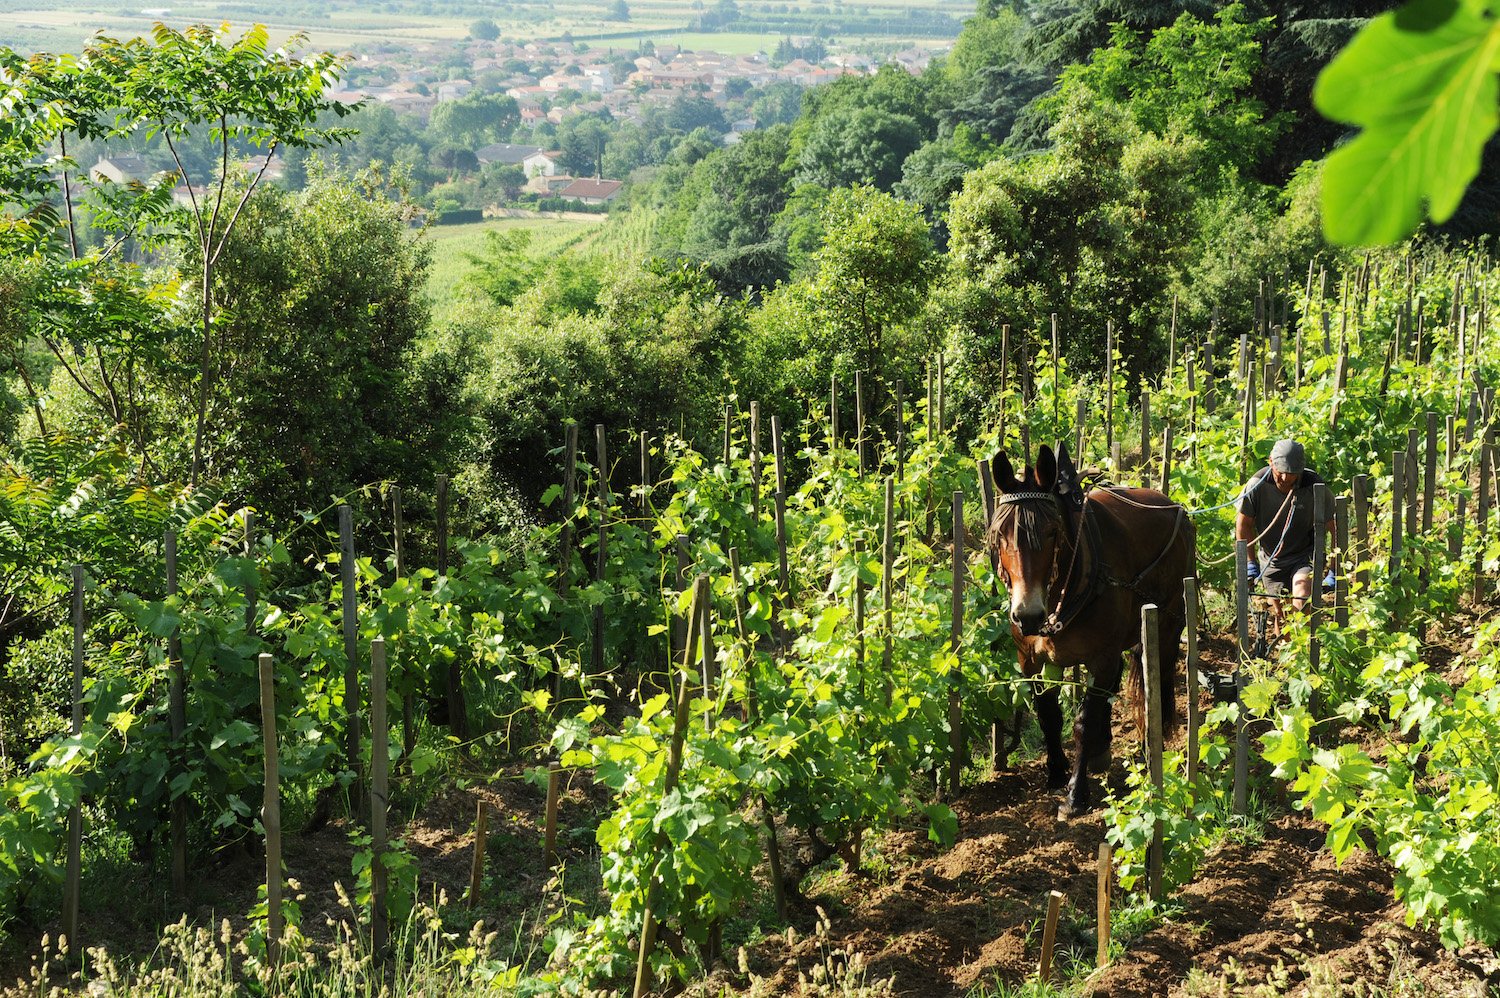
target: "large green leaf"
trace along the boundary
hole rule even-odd
[[[1497,60],[1500,56],[1500,26],[1473,3],[1453,0],[1414,0],[1399,10],[1373,19],[1320,75],[1314,90],[1315,105],[1329,118],[1364,128],[1358,137],[1330,155],[1323,176],[1324,228],[1331,241],[1347,244],[1393,244],[1411,233],[1422,220],[1424,205],[1432,220],[1441,223],[1452,215],[1479,168],[1482,148],[1497,128]]]

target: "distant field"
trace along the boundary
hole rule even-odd
[[[685,29],[699,13],[688,0],[636,0],[628,3],[633,17],[629,22],[605,21],[606,0],[555,0],[551,2],[517,2],[502,10],[485,4],[447,5],[442,16],[423,12],[431,6],[418,0],[388,0],[372,11],[373,4],[344,0],[327,0],[323,3],[269,0],[187,0],[161,4],[170,12],[162,19],[173,26],[230,21],[237,29],[256,21],[267,24],[278,42],[295,31],[306,31],[312,46],[338,50],[365,44],[391,43],[404,45],[465,38],[470,24],[482,15],[498,22],[504,38],[518,40],[621,33],[622,38],[595,44],[622,46],[641,38],[743,55],[774,46],[779,32],[688,33]],[[146,34],[156,18],[138,13],[144,6],[65,0],[0,0],[0,44],[22,51],[77,51],[97,29],[118,37]],[[942,10],[961,18],[973,10],[973,0],[872,0],[844,5],[808,3],[776,4],[749,2],[740,4],[747,17],[763,17],[776,8],[801,14],[854,12],[873,17],[915,9]],[[852,33],[836,40],[851,45],[868,36]]]
[[[495,219],[473,224],[434,227],[427,232],[434,246],[433,262],[428,284],[429,299],[441,310],[443,303],[454,297],[462,277],[473,268],[466,254],[481,254],[484,248],[486,232],[525,230],[531,233],[532,252],[546,254],[563,252],[583,244],[599,230],[605,221],[605,215],[595,220],[581,221],[562,219]]]
[[[250,16],[237,9],[227,14],[216,4],[173,4],[168,15],[160,18],[121,14],[118,6],[105,10],[81,6],[68,9],[35,9],[0,11],[0,44],[22,51],[78,51],[90,36],[99,30],[116,37],[130,37],[147,34],[158,19],[178,28],[194,23],[218,23],[227,19],[238,30],[258,20],[270,28],[273,40],[278,43],[299,30],[308,32],[310,46],[331,49],[349,48],[362,43],[386,43],[405,44],[464,38],[469,21],[462,19],[334,10],[326,19],[277,19]]]

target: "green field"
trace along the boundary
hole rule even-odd
[[[61,0],[33,0],[15,5],[0,1],[0,44],[22,51],[77,51],[95,30],[121,37],[147,33],[158,18],[178,28],[191,23],[217,23],[227,20],[238,27],[258,21],[267,24],[277,42],[297,31],[306,32],[313,47],[340,49],[365,44],[413,44],[466,38],[472,20],[484,14],[498,21],[504,38],[518,40],[622,34],[619,45],[640,38],[735,54],[746,54],[774,47],[778,32],[693,33],[685,29],[700,14],[685,0],[662,0],[630,3],[632,18],[628,23],[604,20],[605,2],[517,3],[502,13],[478,4],[466,13],[429,14],[416,2],[383,4],[383,11],[371,11],[368,5],[331,0],[325,5],[293,2],[243,2],[230,5],[210,0],[191,0],[171,4],[163,17],[148,15],[132,5],[74,4]],[[790,5],[793,11],[840,13],[850,9],[874,16],[917,8],[944,10],[961,17],[973,9],[969,0],[871,0],[867,3],[836,6],[816,3]],[[745,3],[746,16],[756,17],[767,4]],[[864,36],[852,34],[837,41],[856,45]]]
[[[482,253],[488,232],[524,230],[531,233],[531,250],[537,254],[553,254],[567,251],[585,244],[602,226],[607,216],[600,215],[595,221],[544,218],[494,219],[478,223],[448,226],[436,226],[428,230],[427,238],[433,243],[434,251],[428,286],[429,298],[439,312],[456,294],[463,276],[473,268],[467,255]]]
[[[168,15],[159,18],[121,12],[120,8],[31,9],[0,11],[0,44],[22,51],[78,51],[92,34],[99,30],[118,38],[147,34],[158,19],[178,28],[194,23],[218,23],[228,19],[237,29],[259,20],[270,27],[273,41],[279,43],[299,30],[307,32],[310,46],[338,49],[366,43],[404,44],[465,38],[469,20],[454,18],[335,10],[323,19],[288,17],[281,19],[248,15],[238,8],[227,14],[218,3],[190,3],[172,6]]]

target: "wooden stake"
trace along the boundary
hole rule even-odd
[[[782,597],[782,604],[788,603],[790,596],[790,585],[785,518],[785,471],[780,420],[778,415],[772,415],[772,431],[776,481],[777,485],[775,496],[775,531],[778,550],[778,587]]]
[[[1149,477],[1149,469],[1151,434],[1151,417],[1150,394],[1147,390],[1142,390],[1140,398],[1141,433],[1140,471],[1142,484],[1147,484]]]
[[[562,511],[563,521],[559,545],[559,568],[558,593],[565,596],[570,586],[575,509],[576,505],[576,470],[578,439],[578,423],[570,420],[566,425],[566,438],[563,468],[563,483],[564,493]],[[645,479],[646,456],[643,448],[642,460],[643,468],[643,483]],[[440,544],[439,562],[445,566],[445,555]],[[439,575],[444,574],[440,568]]]
[[[1053,958],[1057,926],[1060,914],[1060,909],[1064,896],[1060,891],[1052,890],[1049,894],[1048,907],[1044,930],[1041,955],[1038,974],[1041,981],[1046,982],[1051,981],[1053,966]]]
[[[863,478],[867,470],[865,442],[866,432],[866,424],[863,376],[863,371],[855,371],[856,404],[856,446],[859,477]]]
[[[640,476],[639,509],[644,514],[648,511],[654,489],[650,474],[649,436],[644,430],[639,433],[639,454]],[[759,514],[759,485],[758,474],[753,474],[753,499],[755,514],[758,520]],[[754,439],[758,421],[758,403],[752,403],[752,439]],[[752,467],[758,470],[758,451],[752,450]]]
[[[760,403],[753,400],[750,404],[750,463],[753,519],[758,525],[761,515],[762,454],[760,448]]]
[[[1114,409],[1114,326],[1112,320],[1106,321],[1105,379],[1105,441],[1106,453],[1114,463],[1110,469],[1116,473],[1119,471],[1118,460],[1115,456]]]
[[[595,582],[603,583],[607,573],[608,551],[609,509],[613,502],[609,482],[610,477],[605,428],[603,424],[595,424],[595,436],[598,470],[598,497],[599,519],[594,577]],[[605,631],[604,608],[602,603],[594,606],[592,616],[592,635],[591,666],[594,677],[602,677],[605,672]],[[727,468],[731,407],[725,406],[725,464]]]
[[[1242,669],[1234,674],[1237,707],[1233,799],[1233,814],[1243,817],[1248,815],[1248,782],[1249,728],[1242,695],[1244,689],[1248,684],[1248,674]]]
[[[730,464],[733,424],[733,404],[726,402],[723,407],[723,419],[721,457],[721,462],[727,469]]]
[[[953,569],[950,645],[955,661],[950,677],[948,715],[950,731],[949,795],[956,798],[960,788],[960,778],[965,752],[961,699],[962,683],[961,651],[964,610],[963,604],[965,576],[963,510],[963,491],[954,491],[952,498],[953,545],[952,561]]]
[[[697,607],[708,595],[708,576],[698,576],[693,585],[693,602],[688,617],[690,623],[677,688],[673,733],[669,745],[668,759],[663,784],[663,795],[669,795],[676,787],[680,774],[686,729],[688,725],[693,656],[698,639],[697,626],[700,615]],[[633,994],[635,998],[642,998],[650,988],[652,976],[649,962],[656,943],[657,926],[654,915],[661,883],[653,870],[649,879]],[[658,832],[648,847],[653,864],[659,857],[665,840],[663,832]]]
[[[831,374],[830,379],[830,420],[829,425],[828,448],[830,454],[836,453],[839,446],[839,419],[837,374]]]
[[[1368,475],[1358,474],[1352,478],[1351,485],[1354,508],[1354,556],[1352,560],[1355,577],[1362,592],[1367,592],[1370,584],[1369,568],[1365,565],[1374,559],[1370,544],[1369,523],[1369,500],[1370,496]]]
[[[1437,463],[1437,443],[1438,414],[1432,410],[1425,413],[1426,425],[1424,460],[1424,477],[1421,528],[1424,537],[1430,536],[1433,526]]]
[[[256,578],[253,572],[247,581],[245,589],[246,606],[245,611],[245,627],[247,635],[253,636],[257,633],[258,613],[258,596]],[[248,559],[254,559],[255,515],[253,511],[246,509],[243,513],[243,556]]]
[[[1087,400],[1080,397],[1075,403],[1075,458],[1079,463],[1083,463],[1086,437]]]
[[[276,968],[279,964],[283,927],[282,895],[283,891],[282,864],[282,836],[280,812],[278,745],[273,658],[263,653],[258,656],[258,666],[263,743],[264,777],[263,807],[261,821],[265,835],[267,916],[267,959],[271,967]]]
[[[393,520],[394,565],[396,579],[400,580],[406,577],[405,566],[405,542],[404,519],[402,489],[398,486],[393,486],[390,490]],[[398,761],[398,769],[405,766],[415,745],[414,724],[414,708],[412,692],[408,691],[402,694],[401,710],[402,714],[402,748]]]
[[[370,824],[372,857],[371,874],[372,951],[378,959],[383,958],[389,940],[389,915],[386,901],[388,877],[385,856],[387,849],[388,772],[389,760],[387,712],[387,663],[384,637],[375,637],[371,643],[370,721],[372,759],[371,766]]]
[[[555,868],[558,861],[558,854],[556,849],[560,788],[560,765],[556,760],[548,763],[548,783],[545,816],[544,841],[544,864],[549,869]]]
[[[893,592],[895,519],[894,512],[894,480],[888,476],[885,481],[884,502],[884,525],[882,543],[882,601],[884,645],[882,659],[882,669],[884,680],[885,706],[890,707],[892,700],[893,681],[892,676],[893,652]]]
[[[1053,417],[1052,422],[1054,429],[1060,428],[1060,415],[1059,408],[1061,392],[1060,375],[1060,331],[1057,313],[1053,312],[1051,316],[1051,339],[1052,387]]]
[[[1176,361],[1177,328],[1178,322],[1178,296],[1174,293],[1173,297],[1169,337],[1169,357],[1167,370],[1169,372],[1175,369]]]
[[[699,626],[701,641],[700,670],[703,697],[705,701],[705,729],[711,732],[714,727],[718,697],[717,688],[717,665],[713,634],[713,602],[711,598],[703,600],[698,609],[702,617]]]
[[[346,504],[338,507],[341,555],[340,561],[343,641],[346,658],[344,693],[344,706],[346,721],[346,768],[355,773],[357,784],[362,770],[360,723],[360,693],[356,572],[356,556],[351,508]],[[363,802],[364,792],[356,785],[355,799]]]
[[[480,799],[477,804],[473,842],[470,878],[467,899],[468,908],[473,908],[477,903],[481,892],[483,871],[485,863],[487,848],[488,803]]]
[[[903,381],[896,381],[896,452],[897,480],[905,481],[904,469],[905,453],[905,414],[904,410],[905,386]]]
[[[1338,561],[1334,596],[1336,624],[1340,627],[1348,627],[1348,574],[1352,567],[1349,546],[1349,496],[1341,495],[1335,498],[1335,544]]]
[[[1183,581],[1186,628],[1186,648],[1185,663],[1187,694],[1186,775],[1190,788],[1195,785],[1199,766],[1199,728],[1201,724],[1199,702],[1199,650],[1198,646],[1199,608],[1199,595],[1196,577],[1187,577]]]
[[[1483,553],[1487,545],[1489,515],[1490,511],[1490,474],[1493,463],[1492,448],[1487,441],[1487,432],[1480,446],[1480,460],[1477,505],[1477,543],[1474,567],[1474,578],[1471,597],[1477,606],[1484,597],[1486,587],[1484,582],[1483,565]]]
[[[865,623],[866,609],[865,587],[862,575],[864,560],[864,554],[862,544],[856,541],[853,546],[853,554],[855,562],[854,587],[854,599],[856,646],[856,660],[859,679],[858,684],[860,702],[864,702],[866,691],[866,627]]]
[[[169,676],[169,711],[173,770],[179,773],[185,771],[184,744],[186,726],[185,679],[180,629],[175,626],[168,640]],[[173,796],[171,804],[171,872],[173,892],[179,899],[185,899],[187,893],[188,807],[189,799],[185,791]],[[167,594],[170,599],[179,596],[176,533],[169,527],[164,533],[163,542],[165,561]]]
[[[1162,467],[1160,491],[1165,495],[1170,495],[1170,484],[1172,467],[1173,430],[1172,423],[1166,422],[1163,432],[1162,457]]]
[[[1098,849],[1097,878],[1097,938],[1096,969],[1102,969],[1109,964],[1109,947],[1112,930],[1111,906],[1112,874],[1112,846],[1107,842],[1100,842]]]
[[[1326,525],[1331,518],[1329,508],[1329,492],[1326,483],[1319,482],[1313,486],[1313,574],[1309,598],[1309,669],[1316,675],[1320,665],[1321,647],[1319,631],[1322,615],[1322,580],[1326,574]]]
[[[1162,692],[1160,677],[1161,649],[1159,621],[1160,611],[1155,604],[1147,603],[1141,610],[1142,659],[1145,682],[1147,731],[1146,736],[1147,763],[1152,784],[1159,798],[1162,791],[1164,777],[1162,756],[1163,744]],[[1163,898],[1163,825],[1159,818],[1155,825],[1147,859],[1149,895],[1155,902]]]
[[[1405,451],[1397,450],[1392,453],[1392,477],[1390,539],[1388,561],[1388,576],[1393,581],[1399,576],[1402,552],[1402,528],[1404,501],[1404,491]]]
[[[69,956],[82,956],[84,952],[78,932],[81,889],[81,849],[82,823],[81,804],[75,803],[68,811],[65,885],[62,915],[62,935],[67,940]],[[72,646],[72,684],[71,693],[72,711],[70,732],[75,738],[81,735],[83,718],[83,690],[84,644],[86,627],[83,566],[75,564],[72,568],[71,618],[73,635]]]
[[[1246,541],[1236,540],[1236,599],[1239,657],[1239,662],[1235,675],[1237,690],[1243,676],[1251,654],[1249,626],[1249,591],[1247,575],[1248,557],[1248,545]],[[1241,705],[1236,725],[1237,734],[1236,743],[1233,800],[1234,813],[1242,816],[1247,813],[1248,745],[1248,736]]]

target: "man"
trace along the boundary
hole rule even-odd
[[[1239,500],[1235,526],[1235,537],[1250,544],[1248,575],[1252,584],[1258,579],[1267,592],[1280,593],[1291,590],[1294,608],[1301,610],[1310,595],[1314,538],[1313,488],[1324,481],[1318,474],[1306,467],[1304,446],[1295,440],[1283,439],[1274,444],[1266,468],[1260,470],[1246,485]],[[1332,588],[1332,565],[1322,585]],[[1331,532],[1334,524],[1330,519],[1324,527]]]

